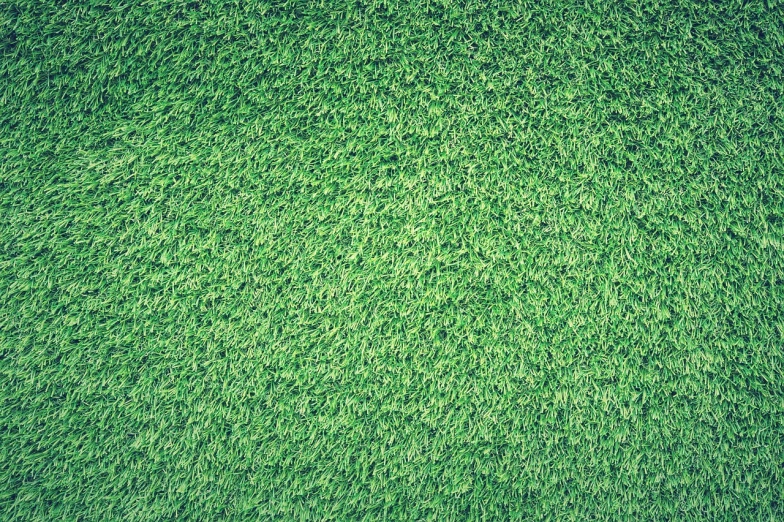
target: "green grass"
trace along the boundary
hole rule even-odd
[[[547,0],[540,2],[172,2],[11,0],[0,4],[0,512],[2,520],[476,520],[783,520],[784,507],[784,5],[775,2]]]

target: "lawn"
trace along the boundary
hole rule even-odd
[[[776,1],[471,1],[90,1],[12,0],[0,3],[0,514],[2,520],[784,520],[784,5]]]

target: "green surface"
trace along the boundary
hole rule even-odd
[[[776,2],[473,2],[424,1],[401,3],[42,2],[14,0],[0,5],[0,518],[7,520],[191,519],[440,520],[529,518],[555,520],[783,520],[784,511],[784,6]]]

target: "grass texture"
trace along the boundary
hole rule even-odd
[[[63,1],[15,0],[0,3],[0,512],[3,520],[783,520],[784,508],[784,6],[777,2],[700,1],[374,2]]]

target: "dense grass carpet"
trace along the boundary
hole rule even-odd
[[[776,1],[536,1],[285,2],[11,0],[0,5],[0,518],[4,520],[784,520],[784,5]]]

